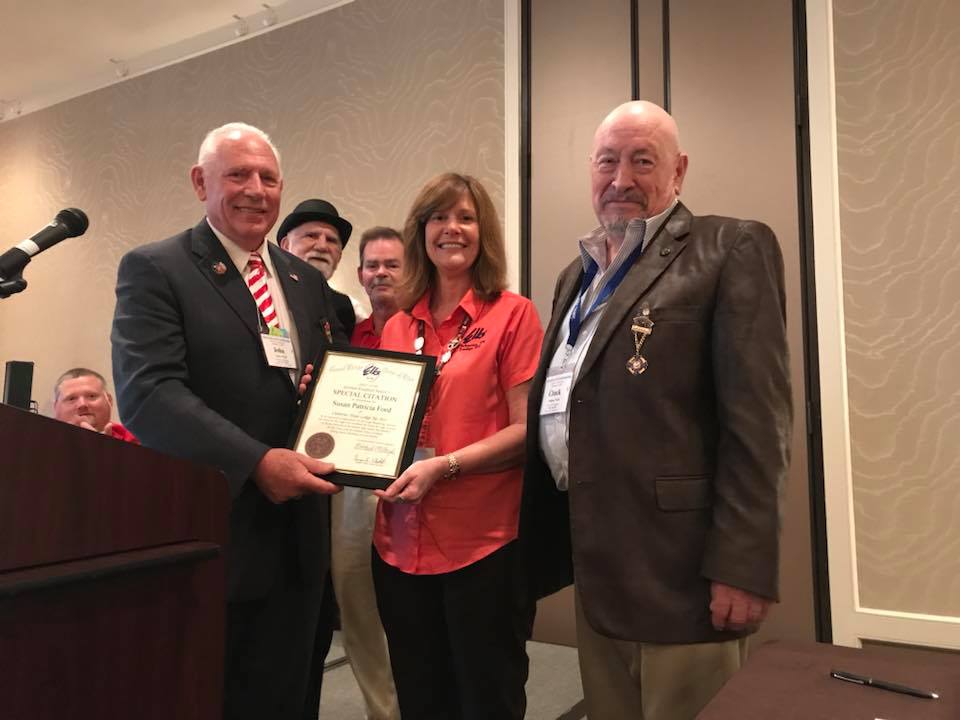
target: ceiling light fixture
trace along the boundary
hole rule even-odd
[[[268,28],[278,23],[278,17],[276,11],[269,5],[263,2],[261,6],[265,9],[264,16],[261,21],[264,28]]]
[[[241,37],[247,35],[249,32],[249,27],[245,19],[239,15],[235,14],[231,16],[236,20],[236,26],[234,33],[236,37]]]
[[[21,116],[22,111],[22,102],[18,97],[8,101],[0,98],[0,122],[8,118]]]
[[[114,72],[119,80],[128,76],[130,71],[129,66],[124,60],[120,59],[108,58],[109,62],[114,65]]]

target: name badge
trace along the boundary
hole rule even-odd
[[[297,369],[297,364],[294,351],[292,339],[288,336],[269,334],[262,334],[260,335],[268,365],[275,367],[287,369]]]
[[[569,396],[574,377],[573,368],[549,368],[545,382],[540,412],[541,416],[550,415],[563,412],[567,409]]]

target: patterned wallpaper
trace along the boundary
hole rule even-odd
[[[84,208],[91,220],[87,235],[68,240],[33,261],[24,274],[30,285],[25,293],[0,302],[0,360],[35,360],[34,396],[45,413],[50,409],[51,384],[63,369],[81,364],[110,373],[109,332],[113,312],[115,275],[119,259],[128,248],[166,237],[196,223],[204,214],[190,187],[188,174],[205,131],[225,122],[242,119],[268,131],[281,151],[285,185],[280,219],[305,197],[329,198],[359,231],[374,224],[402,225],[411,200],[426,179],[444,170],[461,170],[481,177],[502,214],[504,186],[504,13],[502,0],[358,0],[343,7],[0,125],[0,248],[5,249],[44,226],[63,206]],[[356,278],[357,242],[349,242],[332,285],[366,301]]]
[[[960,4],[952,0],[924,0],[920,2],[877,2],[873,0],[834,0],[836,91],[845,315],[857,555],[862,606],[952,616],[960,615],[960,428]]]

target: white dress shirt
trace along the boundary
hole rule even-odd
[[[292,342],[298,369],[303,367],[300,356],[299,338],[294,320],[288,308],[282,286],[279,281],[267,246],[268,242],[265,238],[257,251],[261,256],[267,278],[267,284],[281,328],[287,331]],[[250,271],[248,264],[252,252],[243,248],[213,226],[208,217],[208,225],[220,241],[246,283]],[[255,304],[259,329],[263,332],[266,328],[265,322]],[[291,370],[291,377],[296,385],[299,381],[299,370]]]
[[[580,370],[601,318],[609,302],[609,298],[596,308],[590,307],[604,287],[638,245],[647,246],[677,204],[675,200],[666,210],[648,219],[633,219],[628,224],[623,242],[612,262],[607,264],[606,231],[601,227],[579,240],[580,256],[585,272],[594,261],[600,269],[580,301],[582,324],[573,348],[568,347],[570,318],[576,306],[575,300],[565,316],[558,333],[549,369],[573,367],[574,382],[579,378]],[[540,416],[539,429],[540,448],[559,490],[568,489],[569,454],[568,447],[569,419],[569,396],[565,411]]]

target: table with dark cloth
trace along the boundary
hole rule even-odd
[[[771,642],[753,649],[748,661],[698,716],[699,720],[957,720],[960,716],[960,654],[885,646],[875,646],[859,649],[819,643]],[[938,693],[939,699],[926,699],[842,681],[831,677],[830,672],[836,669]]]

